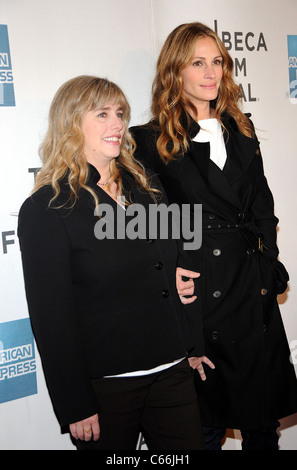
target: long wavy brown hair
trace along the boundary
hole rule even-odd
[[[120,170],[121,166],[130,172],[139,186],[148,191],[155,191],[150,185],[143,168],[134,158],[135,143],[128,129],[128,125],[130,117],[130,106],[122,90],[115,84],[105,79],[93,76],[83,75],[69,80],[60,87],[55,96],[50,107],[48,129],[45,137],[39,149],[39,154],[43,165],[36,178],[33,193],[45,185],[51,185],[54,191],[54,196],[51,202],[57,198],[60,193],[60,180],[66,176],[70,191],[68,203],[74,204],[77,199],[79,190],[83,188],[91,193],[97,206],[98,202],[97,194],[87,184],[89,173],[89,167],[84,152],[84,139],[81,128],[82,117],[89,111],[102,108],[109,103],[119,104],[123,112],[123,120],[126,129],[122,139],[119,157],[111,161],[110,166],[111,177],[108,185],[117,180],[118,194],[122,194],[122,179]]]
[[[198,39],[209,37],[214,40],[223,58],[223,74],[217,98],[214,102],[216,117],[221,123],[221,115],[225,111],[235,119],[240,132],[250,138],[253,134],[250,122],[240,109],[239,104],[242,97],[241,89],[235,82],[233,78],[233,61],[222,41],[212,29],[200,23],[195,22],[181,25],[174,29],[167,38],[161,50],[157,63],[157,68],[152,90],[152,120],[160,130],[160,135],[157,142],[157,148],[162,159],[167,162],[176,156],[181,155],[187,151],[189,145],[188,136],[188,130],[182,122],[181,118],[185,111],[188,117],[188,125],[190,121],[189,113],[194,119],[198,120],[198,112],[194,105],[184,97],[183,89],[182,70],[190,64],[193,57],[196,43]]]

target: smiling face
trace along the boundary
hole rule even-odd
[[[111,160],[118,157],[120,153],[120,148],[123,135],[126,127],[123,121],[123,113],[121,105],[108,103],[101,109],[97,109],[89,111],[82,118],[81,128],[84,139],[84,153],[88,162],[94,165],[97,169],[110,163]]]
[[[200,119],[207,117],[207,111],[209,114],[210,101],[214,100],[217,96],[223,73],[222,65],[223,59],[215,41],[211,37],[206,37],[197,40],[194,51],[193,57],[189,65],[182,70],[181,74],[183,81],[183,87],[184,97],[191,101],[198,111]]]

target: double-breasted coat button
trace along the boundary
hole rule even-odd
[[[214,214],[209,214],[209,216],[208,216],[210,220],[212,220],[216,217],[215,216]]]
[[[220,335],[218,331],[212,331],[210,335],[212,340],[216,340],[215,341],[219,339]]]
[[[221,250],[219,249],[214,249],[213,251],[213,255],[216,256],[220,256],[221,254]]]
[[[221,291],[218,290],[213,292],[213,297],[215,298],[219,298],[221,295]]]
[[[157,262],[154,267],[156,268],[154,269],[161,270],[163,268],[163,264],[161,262]]]
[[[268,290],[267,292],[267,289],[263,288],[261,290],[261,295],[263,295],[263,296],[267,294]]]
[[[150,244],[154,243],[154,239],[148,238],[147,241],[148,244]]]
[[[163,298],[167,298],[169,295],[169,291],[165,289],[166,290],[163,290],[161,295],[162,295]]]

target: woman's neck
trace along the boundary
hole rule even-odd
[[[197,110],[198,119],[199,121],[202,120],[211,119],[216,117],[216,113],[214,109],[210,107],[209,103],[204,106],[200,106]],[[197,118],[192,115],[192,112],[189,108],[188,111],[192,116],[194,119]]]
[[[201,109],[197,110],[198,114],[198,118],[199,120],[203,120],[215,118],[215,116],[216,114],[214,109],[210,107],[203,109]]]

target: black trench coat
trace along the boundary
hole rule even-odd
[[[211,370],[206,366],[207,381],[203,382],[198,378],[197,383],[203,425],[244,429],[262,429],[273,421],[297,412],[297,391],[295,371],[290,361],[290,353],[277,301],[277,294],[286,291],[288,275],[284,267],[278,260],[278,249],[276,243],[276,228],[278,221],[274,214],[274,202],[264,174],[258,139],[249,138],[239,133],[236,122],[226,114],[222,120],[229,131],[224,133],[227,153],[227,161],[222,172],[210,159],[209,143],[197,143],[191,141],[188,153],[165,166],[156,149],[157,131],[150,125],[130,128],[137,144],[136,157],[145,165],[157,173],[165,189],[170,203],[187,204],[191,203],[202,204],[203,214],[203,239],[201,248],[188,253],[191,259],[187,267],[202,273],[198,283],[198,301],[188,307],[197,309],[203,318],[204,353],[215,363],[215,370]],[[199,132],[199,125],[193,120],[189,130],[189,140]]]

